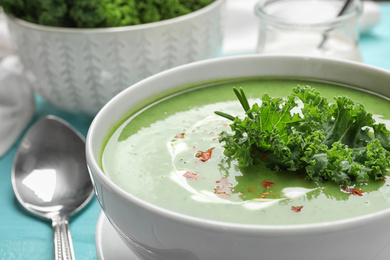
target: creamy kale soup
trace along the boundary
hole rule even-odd
[[[309,85],[333,102],[334,96],[343,95],[364,104],[366,110],[374,114],[375,120],[390,126],[390,102],[382,97],[328,83],[304,80],[259,78],[210,84],[208,87],[200,87],[169,97],[146,108],[132,116],[116,129],[108,141],[102,154],[102,166],[105,173],[119,186],[130,193],[146,201],[170,210],[196,217],[229,222],[255,224],[280,225],[310,223],[337,220],[367,214],[390,207],[390,183],[386,178],[358,183],[352,183],[346,186],[331,182],[318,182],[309,180],[300,172],[271,171],[262,164],[245,167],[238,164],[237,159],[225,155],[224,143],[218,142],[222,131],[232,131],[229,126],[232,122],[225,118],[214,114],[214,111],[222,111],[240,117],[245,117],[244,112],[232,90],[234,86],[244,88],[250,104],[256,103],[266,93],[273,97],[285,97],[298,85]]]

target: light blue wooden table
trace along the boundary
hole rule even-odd
[[[12,166],[16,150],[20,140],[0,159],[0,260],[45,260],[53,259],[52,232],[51,223],[33,217],[21,207],[15,198],[13,192],[10,179]],[[362,35],[359,42],[364,63],[390,70],[390,2],[384,2],[380,4],[382,13],[382,22],[365,35]],[[97,259],[95,247],[95,230],[97,221],[100,211],[100,207],[95,197],[87,208],[79,214],[71,219],[70,227],[72,234],[76,258],[84,260],[93,259]],[[34,118],[32,123],[45,115],[52,114],[59,116],[69,122],[85,136],[92,120],[92,118],[70,114],[57,109],[52,106],[40,98],[36,96],[36,103],[37,105]]]

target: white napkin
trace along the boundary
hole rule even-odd
[[[1,59],[6,56],[11,54],[11,46],[9,37],[8,28],[5,17],[0,7],[0,59]]]
[[[258,19],[254,11],[255,6],[258,0],[227,0],[227,13],[225,17],[225,39],[222,51],[223,55],[247,54],[254,53],[256,48],[258,33]],[[381,18],[380,8],[379,4],[372,1],[363,1],[363,12],[358,22],[360,34],[365,33],[375,25],[380,22]]]
[[[9,55],[1,61],[0,66],[0,157],[5,154],[19,137],[21,133],[32,118],[35,111],[35,101],[32,89],[23,75],[23,68],[17,56]]]

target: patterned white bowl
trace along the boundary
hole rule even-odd
[[[34,89],[45,99],[54,105],[68,111],[92,115],[96,114],[105,103],[122,90],[136,82],[158,72],[186,63],[220,56],[223,37],[222,18],[225,0],[217,0],[209,5],[197,11],[180,17],[153,23],[131,26],[110,28],[88,29],[51,27],[33,24],[11,16],[7,16],[11,39],[27,72],[32,74],[34,79]]]

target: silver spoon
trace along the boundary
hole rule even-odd
[[[74,252],[69,227],[69,216],[82,208],[89,202],[93,195],[93,188],[86,164],[84,138],[63,120],[53,116],[47,116],[36,123],[30,128],[22,140],[15,156],[11,179],[14,192],[20,204],[33,214],[52,220],[55,260],[69,260],[74,259]]]

